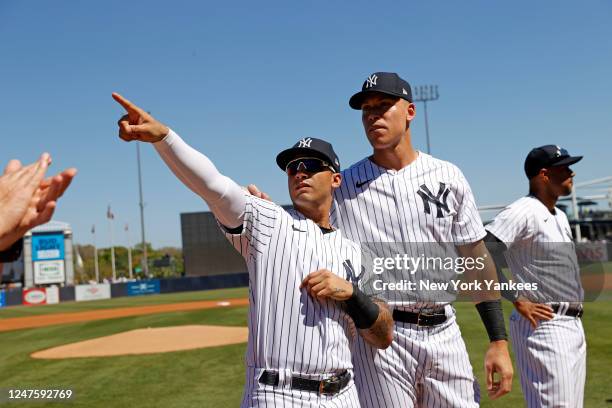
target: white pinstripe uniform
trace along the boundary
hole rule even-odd
[[[461,171],[454,165],[420,152],[417,159],[399,171],[382,168],[366,158],[343,171],[343,184],[335,193],[335,205],[332,211],[332,221],[352,240],[358,242],[442,242],[460,245],[479,241],[486,235],[469,186]],[[376,350],[358,339],[354,353],[355,373],[361,404],[365,407],[410,407],[414,406],[469,407],[478,406],[480,396],[477,382],[473,374],[466,348],[454,315],[454,310],[451,305],[412,303],[387,298],[392,307],[411,311],[445,309],[448,319],[445,323],[429,328],[395,321],[394,342],[387,350]],[[437,198],[438,204],[425,200],[424,193]]]
[[[515,310],[510,318],[510,335],[520,374],[521,385],[528,407],[582,407],[586,369],[586,345],[584,331],[580,318],[564,316],[568,302],[582,302],[584,293],[580,281],[580,273],[569,223],[564,212],[556,207],[553,215],[541,201],[532,196],[526,196],[514,202],[500,212],[486,228],[508,247],[505,256],[514,279],[518,282],[538,284],[538,291],[518,291],[520,295],[535,303],[561,302],[561,308],[551,321],[540,321],[536,329]]]
[[[358,407],[359,403],[353,381],[337,396],[326,396],[311,392],[292,390],[286,386],[273,387],[260,384],[257,380],[263,369],[278,371],[284,379],[281,384],[290,384],[292,374],[307,378],[321,379],[343,370],[352,370],[350,344],[354,330],[352,320],[340,307],[338,302],[327,299],[323,301],[314,300],[307,294],[305,289],[299,290],[300,283],[310,273],[324,267],[350,281],[344,262],[348,259],[356,272],[360,267],[360,251],[358,246],[344,238],[338,230],[324,234],[316,224],[296,211],[286,211],[272,203],[248,195],[242,234],[226,234],[230,241],[246,260],[249,273],[250,303],[248,324],[249,336],[247,355],[247,382],[242,407],[269,407],[283,406],[318,407]]]
[[[206,201],[221,225],[228,239],[245,259],[249,274],[249,334],[246,359],[246,385],[241,407],[360,407],[353,378],[338,394],[330,395],[293,389],[290,384],[293,377],[320,381],[345,371],[352,372],[351,345],[356,331],[353,321],[341,308],[339,302],[329,299],[315,300],[299,287],[304,278],[312,272],[325,268],[346,280],[356,282],[361,269],[361,253],[358,245],[344,238],[339,230],[323,231],[316,223],[294,210],[287,211],[275,204],[253,197],[242,190],[235,182],[219,173],[209,159],[189,146],[175,132],[171,131],[162,141],[155,143],[155,147],[165,162],[182,182]],[[277,387],[258,382],[265,369],[279,374]]]

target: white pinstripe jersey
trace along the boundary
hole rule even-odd
[[[347,238],[355,242],[388,243],[428,243],[432,242],[451,243],[458,245],[476,242],[486,235],[469,185],[462,173],[455,165],[435,158],[420,151],[415,161],[398,171],[381,167],[368,158],[363,159],[342,172],[343,179],[341,187],[335,191],[331,219],[333,224],[341,229]],[[396,306],[403,306],[403,301],[388,299],[389,303]]]
[[[510,270],[518,283],[538,283],[538,290],[521,290],[519,294],[534,302],[561,302],[582,301],[584,293],[580,281],[580,269],[578,264],[570,227],[567,217],[563,211],[556,207],[553,215],[540,200],[532,196],[524,196],[505,208],[485,228],[506,244],[508,249],[505,255]]]
[[[298,289],[302,281],[309,273],[326,268],[347,280],[359,273],[361,260],[359,246],[342,237],[340,231],[325,233],[311,220],[294,210],[285,210],[276,204],[245,194],[247,201],[242,231],[239,235],[226,232],[227,238],[246,260],[249,274],[249,335],[246,358],[248,367],[272,369],[288,369],[295,373],[310,374],[324,374],[352,368],[350,348],[351,335],[354,331],[353,322],[336,301],[326,299],[322,301],[312,299],[304,289]]]

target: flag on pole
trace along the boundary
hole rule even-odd
[[[128,223],[126,223],[124,229],[126,232],[129,230]]]
[[[75,247],[76,257],[76,264],[77,268],[82,269],[84,265],[84,263],[78,248]]]
[[[94,234],[95,234],[95,225],[92,225],[91,229],[91,233]]]
[[[111,210],[111,206],[109,204],[107,211],[107,218],[111,220],[113,220],[114,219],[114,215]]]

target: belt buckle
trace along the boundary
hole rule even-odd
[[[417,316],[417,326],[422,327],[426,326],[428,325],[424,322],[428,319],[426,318],[431,318],[435,315],[429,313],[425,313],[419,312]]]
[[[319,382],[319,395],[333,395],[339,393],[339,386],[340,382],[338,376],[333,376],[329,378]]]

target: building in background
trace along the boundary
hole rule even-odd
[[[186,276],[206,276],[228,274],[243,273],[247,272],[245,261],[229,242],[221,231],[212,212],[180,213],[181,229],[184,263],[185,272]],[[292,206],[282,206],[287,210]]]
[[[229,243],[221,231],[212,212],[197,212],[193,213],[181,213],[181,229],[185,276],[206,276],[246,272],[247,268],[243,258]]]

